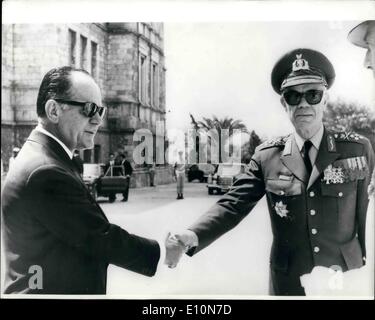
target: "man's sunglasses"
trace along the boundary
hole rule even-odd
[[[311,105],[314,105],[320,103],[322,99],[323,95],[323,90],[319,90],[314,89],[304,92],[300,92],[293,90],[284,91],[283,96],[288,105],[295,106],[301,103],[302,97],[304,97],[307,103]]]
[[[94,117],[97,112],[102,119],[103,119],[107,109],[108,108],[99,106],[92,102],[81,102],[68,100],[56,98],[54,100],[58,102],[76,106],[80,106],[83,107],[82,111],[85,116],[90,117]]]

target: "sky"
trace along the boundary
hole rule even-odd
[[[254,130],[262,136],[272,136],[288,133],[292,128],[280,103],[278,95],[273,91],[270,80],[270,75],[275,62],[285,53],[299,47],[311,48],[322,52],[331,60],[336,72],[336,79],[330,91],[330,99],[334,100],[338,98],[374,107],[374,80],[371,72],[363,67],[365,50],[351,44],[347,39],[347,33],[361,21],[241,21],[243,22],[165,23],[165,48],[167,75],[167,128],[176,128],[183,129],[189,126],[190,119],[189,112],[197,119],[214,115],[220,118],[227,116],[236,119],[241,119],[247,126],[249,130]]]

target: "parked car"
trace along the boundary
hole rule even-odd
[[[212,194],[216,193],[220,194],[228,191],[238,175],[245,172],[246,165],[241,163],[222,163],[218,165],[216,172],[212,178],[212,182],[207,185],[208,190],[208,194],[212,195]]]
[[[204,175],[203,174],[204,180],[204,182],[207,182],[210,175],[212,177],[214,174],[217,168],[217,165],[209,164],[210,163],[205,164],[201,163],[203,164],[198,164],[199,169],[203,171]]]
[[[201,163],[203,164],[194,164],[189,168],[187,172],[188,182],[190,182],[197,179],[201,182],[207,182],[209,175],[213,175],[217,166],[210,164],[205,164]]]
[[[103,164],[86,164],[85,162],[84,166],[83,179],[90,192],[96,200],[99,196],[108,197],[110,202],[114,202],[116,198],[116,193],[123,193],[129,188],[128,181],[125,176],[123,172],[123,167],[120,165],[116,166],[110,166],[105,173]]]

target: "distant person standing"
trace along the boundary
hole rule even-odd
[[[178,154],[179,155],[178,160],[175,164],[174,167],[174,173],[177,183],[177,199],[184,199],[183,194],[184,185],[185,171],[185,162],[183,156],[183,151],[179,151]]]
[[[152,163],[149,167],[150,184],[151,187],[154,187],[155,185],[155,176],[156,166],[155,162],[152,162]]]
[[[123,166],[124,170],[124,174],[127,180],[127,186],[126,190],[123,194],[123,199],[121,200],[125,202],[128,201],[128,197],[130,184],[130,178],[133,172],[133,168],[129,160],[127,159],[125,154],[121,154],[120,156],[121,160],[121,165]]]
[[[75,150],[73,154],[73,162],[76,166],[80,175],[82,176],[83,174],[84,168],[83,161],[80,157],[79,151],[77,150]]]
[[[115,164],[115,155],[112,153],[110,153],[109,156],[109,158],[105,166],[104,171],[104,173],[105,175],[108,170],[108,169],[112,167],[112,169]]]
[[[12,166],[20,150],[20,148],[16,147],[14,147],[12,151],[12,155],[9,160],[9,165],[8,172]]]

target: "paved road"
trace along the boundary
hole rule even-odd
[[[213,244],[192,258],[184,256],[176,269],[170,269],[164,266],[159,267],[156,275],[151,278],[140,275],[112,265],[108,269],[108,294],[136,297],[143,296],[148,298],[198,296],[208,295],[212,296],[235,295],[267,295],[268,289],[268,260],[271,243],[271,233],[269,217],[267,211],[265,199],[262,199],[250,215],[244,219],[239,226],[219,239]],[[176,200],[176,184],[159,186],[152,188],[130,189],[129,202],[123,203],[119,194],[116,203],[108,203],[103,199],[100,204],[111,222],[119,225],[131,233],[163,241],[168,231],[185,228],[217,201],[220,196],[208,196],[205,184],[193,183],[185,184],[185,200]]]

